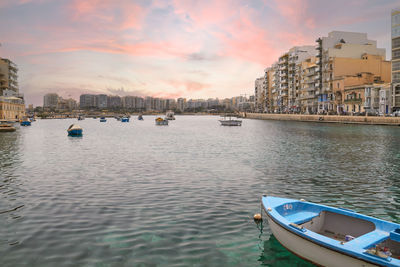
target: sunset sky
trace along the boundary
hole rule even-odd
[[[263,74],[263,70],[277,59],[281,53],[296,45],[314,45],[316,37],[325,36],[332,30],[367,32],[370,39],[378,40],[378,46],[387,49],[387,59],[390,59],[390,15],[391,9],[400,7],[399,0],[334,0],[285,1],[281,0],[237,1],[233,0],[194,1],[190,0],[143,1],[126,0],[0,0],[0,57],[8,58],[18,64],[20,91],[25,94],[26,104],[42,105],[44,93],[55,92],[64,97],[78,98],[81,93],[98,93],[176,98],[180,97],[193,98],[222,98],[254,93],[254,80]]]

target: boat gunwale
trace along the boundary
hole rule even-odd
[[[365,251],[361,253],[351,250],[341,250],[340,247],[334,245],[323,241],[323,240],[311,237],[302,232],[300,233],[301,230],[297,230],[289,225],[287,225],[283,222],[276,218],[271,213],[273,209],[280,217],[285,218],[277,211],[276,211],[276,207],[269,211],[262,200],[262,208],[269,218],[282,228],[308,241],[325,248],[332,250],[341,254],[361,260],[367,262],[367,263],[378,264],[378,266],[388,266],[393,260],[397,261],[394,264],[400,263],[400,259],[392,258],[386,259],[364,253],[368,250],[363,248]],[[317,206],[326,210],[327,211],[341,211],[336,213],[344,215],[354,214],[361,217],[360,219],[368,218],[383,223],[397,225],[396,223],[386,221],[365,215],[349,210],[327,206],[310,202],[301,202]],[[381,229],[377,228],[375,222],[371,221],[375,224],[375,230],[365,234],[367,234],[376,231],[388,232],[387,236],[378,240],[374,240],[372,244],[368,244],[368,246],[377,244],[389,238],[390,232],[385,231]],[[311,230],[306,229],[306,230],[322,237],[329,238]],[[294,202],[300,202],[299,200],[291,199],[284,199],[287,200],[292,200]],[[263,196],[261,200],[268,198]],[[354,216],[350,217],[359,218]],[[291,223],[290,221],[287,222]]]

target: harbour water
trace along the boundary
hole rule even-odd
[[[400,127],[309,123],[284,121],[243,120],[242,127],[221,127],[217,116],[178,116],[166,126],[155,126],[154,117],[144,115],[144,121],[132,120],[128,124],[111,119],[101,124],[98,119],[38,120],[29,127],[17,129],[15,133],[0,133],[0,266],[311,266],[290,253],[271,235],[267,224],[258,228],[250,218],[260,210],[260,198],[262,194],[300,198],[319,203],[352,209],[375,217],[400,223]],[[66,130],[74,122],[83,127],[83,137],[68,137]]]

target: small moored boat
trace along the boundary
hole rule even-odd
[[[234,116],[230,115],[224,115],[222,120],[219,120],[222,126],[241,126],[242,122],[241,120],[236,120],[231,118]]]
[[[0,132],[12,132],[16,131],[16,128],[14,127],[10,124],[0,124]]]
[[[105,117],[101,117],[100,120],[100,122],[106,122],[107,121]]]
[[[159,117],[155,119],[156,125],[168,125],[168,120],[166,119],[164,119],[160,117]]]
[[[400,266],[400,224],[385,221],[364,215],[345,209],[332,207],[299,200],[267,196],[262,197],[263,218],[266,218],[273,234],[284,247],[301,257],[318,265],[327,266]]]
[[[142,114],[139,114],[138,119],[139,120],[143,120],[143,118]]]
[[[169,120],[175,120],[174,113],[173,111],[167,111],[166,115],[166,119]]]
[[[121,122],[129,122],[129,117],[122,117],[121,120]]]
[[[20,122],[21,127],[22,126],[31,126],[31,121],[27,119],[26,119]]]
[[[83,115],[79,115],[78,118],[78,120],[84,120],[85,118]]]
[[[68,136],[82,136],[83,132],[83,130],[80,126],[76,124],[72,124],[67,130],[68,134]]]

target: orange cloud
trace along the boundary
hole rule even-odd
[[[186,90],[188,93],[200,91],[202,90],[210,87],[211,86],[210,84],[202,83],[194,81],[188,80],[183,81],[179,80],[171,80],[167,81],[167,83],[175,88],[180,88],[184,87]]]

